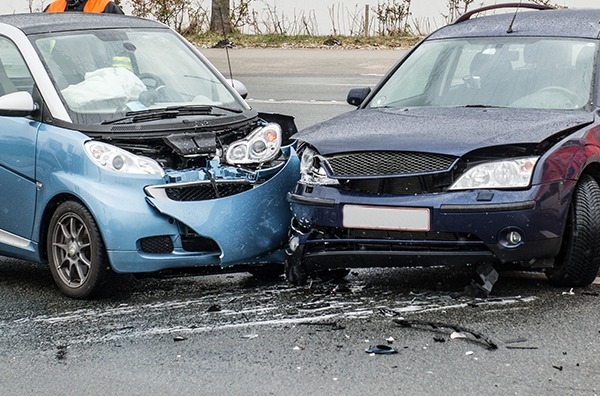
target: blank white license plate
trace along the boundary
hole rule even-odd
[[[410,208],[369,206],[355,205],[345,205],[343,208],[343,226],[347,228],[361,228],[391,230],[422,231],[430,231],[430,211],[426,208]]]

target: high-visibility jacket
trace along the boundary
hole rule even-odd
[[[95,13],[103,13],[106,7],[112,0],[88,0],[84,7],[84,12]],[[66,0],[56,0],[49,5],[45,12],[63,12],[67,9],[67,4]]]

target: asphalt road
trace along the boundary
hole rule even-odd
[[[355,108],[346,103],[347,94],[350,88],[368,86],[373,87],[405,52],[404,50],[344,50],[340,49],[324,50],[298,49],[233,49],[228,51],[233,77],[245,84],[249,92],[248,103],[258,111],[278,112],[295,116],[297,125],[301,129]],[[230,77],[226,50],[222,49],[202,49],[203,54],[226,76]]]
[[[168,279],[122,279],[114,294],[94,301],[68,300],[58,292],[46,267],[11,259],[0,259],[0,395],[183,395],[433,395],[444,394],[479,395],[595,395],[599,392],[600,284],[573,290],[552,288],[541,274],[503,273],[488,298],[474,298],[462,293],[475,275],[471,265],[448,268],[354,270],[344,285],[316,282],[304,288],[291,287],[281,278],[266,283],[244,273]],[[349,86],[371,85],[401,54],[397,51],[235,50],[231,52],[235,76],[247,84],[253,106],[262,111],[293,110],[301,127],[305,126],[352,108],[342,103]],[[463,330],[463,338],[452,338],[452,327],[430,327],[427,322],[440,322],[473,330],[476,336]],[[369,346],[380,344],[396,348],[397,354],[375,355],[365,352]],[[206,50],[206,54],[222,69],[224,50]],[[392,321],[400,317],[425,322],[406,329]]]

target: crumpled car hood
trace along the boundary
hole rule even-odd
[[[345,152],[360,151],[422,151],[459,156],[479,148],[518,143],[538,143],[549,137],[567,129],[592,123],[594,119],[593,113],[582,111],[560,111],[494,108],[412,108],[408,109],[362,109],[349,112],[303,130],[292,137],[298,140],[306,142],[314,147],[323,155]]]

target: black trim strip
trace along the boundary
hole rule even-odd
[[[536,205],[535,201],[526,201],[522,202],[507,203],[495,204],[457,204],[459,205],[449,204],[440,206],[440,213],[464,213],[469,212],[473,213],[486,212],[499,212],[504,211],[527,210],[534,209]]]

